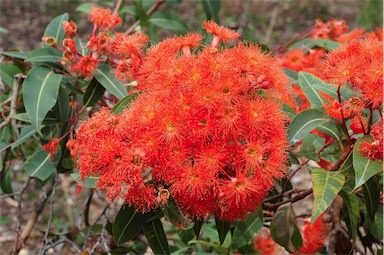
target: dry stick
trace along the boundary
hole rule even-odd
[[[293,203],[302,199],[313,193],[313,192],[312,188],[311,188],[297,194],[296,196],[286,200],[282,201],[278,203],[273,204],[269,203],[263,203],[263,207],[264,209],[273,210],[277,209],[280,206],[287,203]]]
[[[105,239],[106,228],[107,222],[108,224],[107,216],[109,209],[109,207],[105,207],[107,208],[103,211],[104,218],[105,218],[103,223],[101,232],[100,237],[101,240],[98,240],[92,248],[91,250],[91,254],[93,254],[95,250],[98,246],[100,242],[103,244],[104,248],[108,255],[112,255],[111,254],[109,250],[109,247]]]
[[[113,11],[113,14],[117,14],[119,9],[120,9],[121,3],[122,5],[123,0],[118,0],[115,7]]]
[[[107,204],[104,208],[102,212],[99,216],[89,228],[86,235],[84,239],[84,243],[82,249],[83,250],[85,250],[87,241],[92,232],[93,227],[95,226],[98,221],[100,221],[101,218],[109,208],[109,204]]]
[[[270,21],[267,28],[263,42],[266,45],[268,45],[273,29],[276,22],[276,19],[280,8],[278,7],[281,5],[276,5],[273,9],[271,16]]]
[[[311,160],[309,159],[307,159],[307,160],[300,164],[298,168],[293,171],[292,173],[287,179],[282,189],[282,194],[285,191],[288,184],[293,176],[305,165]]]
[[[53,181],[53,185],[51,195],[51,204],[50,213],[48,221],[47,226],[43,239],[43,246],[41,250],[40,249],[40,254],[44,255],[46,250],[46,247],[48,243],[48,238],[49,230],[51,226],[53,216],[55,197],[55,193],[58,180],[58,176],[56,170],[54,173],[55,175]]]
[[[85,202],[84,209],[84,222],[85,226],[89,227],[87,226],[91,225],[89,223],[89,216],[90,206],[92,201],[93,193],[94,195],[94,190],[92,189],[91,188],[88,196]]]
[[[333,202],[332,207],[333,207],[332,216],[332,223],[333,221],[332,229],[330,233],[329,237],[328,254],[335,254],[337,235],[339,232],[341,228],[341,223],[340,225],[341,220],[340,216],[343,203],[343,199],[338,195],[337,196]]]
[[[29,236],[39,216],[42,212],[45,206],[45,204],[47,200],[51,194],[53,190],[54,184],[53,180],[52,182],[49,182],[43,195],[42,193],[40,196],[36,201],[36,206],[34,211],[30,217],[29,218],[22,232],[18,234],[16,240],[14,249],[13,254],[17,254]],[[20,206],[19,211],[20,215],[19,216],[19,220],[21,223],[21,194],[20,197]]]
[[[146,13],[149,16],[153,14],[165,1],[166,0],[156,0],[156,1],[153,5]],[[140,25],[140,20],[137,20],[133,25],[124,32],[124,34],[129,34],[133,33],[135,28],[139,25]]]

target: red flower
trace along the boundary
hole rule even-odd
[[[233,30],[220,26],[213,21],[205,21],[207,22],[203,22],[202,26],[208,33],[212,33],[214,36],[211,43],[211,47],[216,48],[217,48],[220,42],[223,41],[235,40],[239,38],[240,34]]]
[[[320,215],[316,221],[315,221],[311,227],[311,222],[307,222],[304,226],[302,230],[302,235],[303,243],[300,249],[299,250],[299,254],[314,254],[320,251],[324,244],[325,239],[326,235],[326,230],[323,222],[322,215]]]
[[[375,160],[379,161],[383,161],[383,119],[382,119],[376,123],[373,127],[371,133],[371,138],[363,141],[358,149],[359,152],[366,157]]]
[[[78,73],[79,76],[87,79],[91,79],[93,76],[94,71],[97,69],[98,65],[98,61],[97,59],[92,57],[93,56],[84,56],[86,57],[82,57],[74,66],[73,64],[71,71],[74,72]]]
[[[43,145],[44,150],[50,153],[50,157],[52,158],[56,153],[58,149],[58,147],[60,140],[56,138],[51,138],[49,142],[48,143]]]
[[[118,15],[116,14],[112,14],[111,11],[112,10],[100,8],[93,6],[89,15],[88,18],[97,28],[108,29],[112,29],[121,24],[122,22]]]
[[[73,37],[77,34],[77,28],[76,23],[75,23],[72,21],[63,21],[63,28],[66,36]]]

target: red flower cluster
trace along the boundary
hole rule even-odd
[[[373,127],[371,133],[372,138],[363,141],[358,149],[359,152],[366,157],[374,160],[383,161],[383,119],[381,118]]]
[[[228,221],[246,216],[248,212],[256,209],[273,184],[273,180],[283,177],[287,171],[285,166],[287,142],[284,117],[278,103],[267,95],[269,90],[283,90],[289,81],[272,56],[263,54],[257,46],[239,43],[235,47],[219,49],[214,37],[210,45],[205,45],[193,55],[192,48],[200,46],[201,35],[195,34],[167,39],[157,45],[153,46],[144,55],[139,49],[146,40],[145,35],[140,34],[130,40],[117,38],[118,47],[114,47],[119,54],[132,59],[140,54],[140,58],[132,73],[138,84],[138,90],[142,92],[132,104],[121,114],[116,115],[103,108],[79,128],[76,139],[69,142],[72,155],[76,155],[78,166],[81,176],[100,176],[97,187],[107,191],[110,198],[123,197],[128,204],[133,205],[140,211],[146,211],[162,204],[163,198],[155,199],[167,189],[171,198],[175,200],[183,212],[191,217],[202,218],[207,215],[215,215]],[[236,38],[234,32],[213,23],[204,23],[205,27],[222,41]],[[264,96],[259,94],[260,90],[265,90]]]
[[[318,217],[318,219],[313,223],[312,227],[310,222],[306,222],[304,226],[301,231],[302,239],[303,239],[303,243],[300,249],[299,250],[299,254],[307,254],[311,255],[316,253],[320,251],[324,245],[325,240],[326,236],[326,232],[327,232],[323,222],[322,215]]]

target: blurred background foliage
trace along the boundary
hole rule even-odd
[[[243,39],[267,44],[272,49],[277,47],[292,39],[297,34],[312,26],[317,18],[325,20],[331,18],[344,19],[351,29],[362,27],[372,30],[377,27],[382,27],[383,21],[383,2],[379,0],[248,0],[234,1],[224,0],[220,1],[210,0],[211,5],[220,7],[219,17],[211,17],[221,24],[238,30],[243,35]],[[69,14],[70,19],[78,22],[79,33],[85,36],[90,33],[92,28],[87,25],[86,13],[80,11],[78,7],[90,2],[113,8],[114,0],[92,0],[88,1],[80,0],[1,0],[0,11],[0,24],[2,35],[6,32],[6,36],[1,36],[0,48],[8,50],[14,49],[27,51],[39,47],[44,29],[51,19],[65,12]],[[143,29],[149,34],[152,42],[156,43],[165,37],[173,35],[184,34],[188,31],[201,31],[201,21],[208,19],[203,10],[204,6],[201,0],[167,0],[165,4],[161,6],[160,10],[171,11],[174,19],[178,20],[185,25],[185,29],[171,30],[164,28],[160,29],[152,24],[146,24]],[[125,21],[122,31],[128,28],[138,18],[133,16],[131,7],[141,3],[145,6],[151,6],[154,0],[125,0],[120,14]]]

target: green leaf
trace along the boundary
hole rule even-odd
[[[39,133],[40,131],[42,122],[44,118],[48,112],[55,104],[57,100],[57,96],[62,77],[61,75],[57,74],[50,70],[44,67],[40,66],[36,66],[31,69],[28,75],[23,84],[23,90],[24,102],[27,113],[31,120],[32,125]]]
[[[308,159],[311,159],[317,162],[321,161],[320,160],[318,151],[325,145],[325,139],[318,136],[318,135],[313,134],[309,134],[304,137],[302,144],[301,151],[297,154],[304,157]]]
[[[105,64],[102,64],[97,68],[94,76],[97,81],[108,91],[118,98],[118,99],[122,99],[128,95],[126,90],[123,84],[115,78],[113,73],[112,72],[112,68]]]
[[[372,235],[372,236],[378,240],[383,240],[383,218],[383,207],[381,204],[381,209],[376,212],[375,219],[376,219],[375,222],[371,222],[368,218],[367,222],[367,226],[369,231]]]
[[[290,44],[290,48],[313,48],[316,46],[320,47],[328,51],[335,49],[339,46],[338,42],[333,41],[329,40],[321,39],[314,39],[306,38],[308,39],[301,40],[296,42],[291,45]]]
[[[25,61],[30,62],[60,62],[62,58],[62,52],[54,48],[39,48],[37,49],[32,51],[28,54],[26,59],[25,60]]]
[[[342,217],[345,222],[347,226],[350,238],[354,241],[356,240],[358,228],[359,210],[359,203],[357,195],[353,193],[348,194],[348,193],[343,190],[339,193],[342,198],[343,198]]]
[[[16,140],[11,144],[11,148],[13,149],[15,148],[32,136],[37,132],[35,128],[32,126],[26,126],[22,128]]]
[[[271,236],[275,242],[279,244],[285,248],[289,252],[293,252],[301,247],[302,243],[300,232],[298,228],[295,223],[295,219],[293,210],[291,204],[286,204],[281,206],[277,209],[276,213],[270,225],[270,230]]]
[[[313,169],[311,174],[313,186],[314,201],[314,205],[312,211],[311,223],[314,223],[319,216],[325,211],[334,200],[339,192],[343,187],[345,180],[345,176],[340,172],[336,171],[332,172],[320,168]]]
[[[218,232],[219,237],[220,245],[223,244],[224,241],[229,230],[231,226],[231,222],[225,221],[223,221],[217,218],[215,218],[216,226],[216,228]]]
[[[91,12],[91,8],[94,6],[95,7],[100,7],[100,6],[94,3],[84,3],[80,4],[80,5],[76,7],[76,11],[81,12],[88,14]]]
[[[309,109],[302,112],[297,115],[292,121],[289,125],[288,130],[288,135],[290,143],[293,144],[298,142],[302,139],[314,129],[330,120],[327,117],[322,111],[313,109]]]
[[[170,254],[169,248],[166,236],[164,230],[163,226],[160,219],[153,219],[145,224],[143,230],[152,250],[155,254]]]
[[[337,141],[341,149],[343,145],[342,137],[346,134],[343,134],[345,133],[340,131],[342,130],[340,126],[340,125],[330,122],[326,122],[326,123],[319,125],[316,129],[330,136]]]
[[[70,106],[69,105],[69,98],[68,94],[64,88],[65,87],[60,86],[56,104],[55,105],[52,110],[58,120],[62,123],[66,122],[70,114],[71,110]]]
[[[13,86],[14,78],[13,78],[15,74],[22,73],[22,72],[20,68],[12,64],[10,64],[0,63],[0,77],[3,81],[6,84],[10,87],[12,87]]]
[[[28,52],[22,52],[14,51],[11,51],[7,52],[1,52],[1,54],[11,57],[24,60],[24,58],[25,60],[28,54]]]
[[[374,222],[374,218],[377,211],[379,207],[380,199],[380,187],[379,178],[375,178],[378,176],[372,176],[367,182],[363,184],[363,190],[365,205],[367,209],[367,212],[372,222]]]
[[[2,170],[6,172],[5,173],[1,172],[2,177],[0,181],[0,187],[3,193],[5,194],[9,194],[13,193],[12,184],[10,174],[11,173],[10,169],[4,169]]]
[[[284,103],[282,105],[282,109],[284,113],[288,116],[289,119],[293,119],[296,115],[296,114],[292,108],[288,105]]]
[[[61,46],[62,41],[64,37],[63,22],[68,20],[68,15],[69,14],[65,13],[59,16],[58,16],[51,21],[48,25],[45,30],[44,36],[49,37],[54,37],[56,42],[57,42],[57,45]],[[44,46],[47,47],[47,45]]]
[[[261,215],[257,215],[254,213],[250,213],[247,218],[243,221],[239,222],[236,226],[234,230],[233,238],[232,243],[231,245],[233,249],[236,249],[247,244],[252,243],[252,242],[254,238],[254,234],[258,232],[261,228],[263,224],[262,220],[260,216]]]
[[[118,114],[123,112],[125,108],[126,108],[142,93],[134,93],[127,96],[115,104],[113,108],[112,107],[112,111],[114,114]]]
[[[75,38],[76,46],[77,49],[79,54],[83,55],[81,56],[86,56],[88,54],[89,50],[88,46],[87,48],[87,43],[81,41],[81,39],[77,38]]]
[[[290,69],[285,68],[283,69],[285,73],[290,79],[292,84],[297,84],[298,82],[298,72],[294,71]]]
[[[124,6],[124,7],[120,9],[119,13],[122,14],[123,14],[127,13],[131,15],[136,16],[138,15],[137,7],[135,6]]]
[[[89,106],[92,106],[98,102],[102,97],[104,95],[105,89],[97,80],[93,78],[90,82],[84,95],[83,100],[83,108],[85,108]]]
[[[221,6],[221,1],[219,0],[201,0],[202,2],[203,9],[206,15],[206,19],[208,20],[212,20],[219,24],[220,24],[219,13]]]
[[[197,239],[199,239],[200,233],[202,227],[204,222],[201,220],[197,220],[196,218],[195,223],[193,228],[194,232],[194,233]]]
[[[369,136],[365,136],[363,137],[362,137],[355,143],[353,151],[353,166],[355,170],[355,185],[354,190],[355,190],[365,183],[373,176],[383,171],[383,163],[378,161],[373,160],[365,157],[358,151],[363,141],[371,139],[371,137]]]
[[[175,31],[186,31],[187,29],[186,25],[184,23],[181,19],[180,16],[173,12],[169,11],[156,11],[148,20],[148,22],[159,27]]]
[[[79,174],[80,173],[71,173],[71,177],[82,186],[84,186],[90,188],[95,188],[97,183],[99,179],[99,177],[92,176],[86,177],[85,176],[82,180]]]
[[[37,151],[29,158],[27,160],[24,164],[23,167],[30,177],[35,177],[43,181],[47,179],[54,171],[55,169],[55,165],[52,161],[50,153],[47,152],[43,150],[38,150],[40,151]]]
[[[134,206],[130,206],[123,205],[120,209],[117,215],[113,224],[113,228],[112,230],[114,239],[116,244],[119,245],[125,242],[134,238],[143,228],[146,222],[144,218],[142,213],[135,211]]]
[[[169,200],[167,204],[165,205],[160,207],[164,215],[172,224],[178,228],[183,230],[190,229],[194,226],[194,221],[193,221],[182,214],[182,213],[177,205],[174,200]]]

